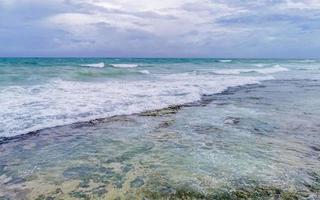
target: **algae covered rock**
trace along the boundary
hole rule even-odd
[[[170,106],[170,107],[158,110],[144,112],[139,115],[142,116],[150,116],[154,117],[168,115],[175,114],[183,107],[181,106]]]

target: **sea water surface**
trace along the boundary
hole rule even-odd
[[[235,59],[164,59],[48,58],[1,58],[0,66],[0,199],[319,199],[320,181],[320,62],[316,60],[271,60]]]

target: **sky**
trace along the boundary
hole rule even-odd
[[[13,56],[44,56],[67,57],[71,56],[108,57],[234,57],[257,58],[320,58],[320,0],[180,0],[0,0],[0,57]]]

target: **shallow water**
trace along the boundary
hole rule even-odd
[[[0,198],[5,199],[146,199],[243,199],[319,199],[320,183],[320,131],[320,80],[302,79],[264,81],[261,85],[257,84],[232,88],[220,94],[203,97],[201,101],[183,106],[135,115],[123,116],[47,129],[21,139],[17,138],[4,142],[0,147]]]

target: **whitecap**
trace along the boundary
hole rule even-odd
[[[104,68],[105,66],[106,65],[102,62],[100,63],[87,64],[83,64],[80,66],[87,67],[100,68]]]
[[[112,67],[119,68],[135,68],[139,66],[140,65],[134,64],[111,64]]]
[[[218,60],[218,62],[225,63],[229,63],[233,61],[231,60],[227,60],[223,59],[225,60]]]

